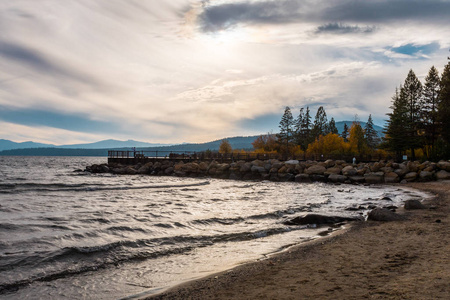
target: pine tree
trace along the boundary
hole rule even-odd
[[[328,125],[328,127],[329,133],[336,134],[338,134],[338,129],[337,129],[335,121],[333,117],[332,117]]]
[[[387,120],[387,126],[384,131],[385,135],[384,139],[386,143],[386,147],[392,151],[396,154],[396,160],[400,162],[402,153],[408,148],[407,136],[405,134],[405,129],[408,123],[408,113],[407,102],[404,96],[400,91],[404,89],[401,85],[400,88],[396,90],[395,94],[392,98],[393,102],[391,108],[393,112],[386,114],[389,116],[389,120]]]
[[[442,139],[446,142],[447,146],[447,154],[446,152],[447,159],[450,155],[450,61],[444,68],[441,79],[440,84],[440,92],[439,96],[440,102],[438,108],[438,119],[440,122]]]
[[[424,130],[427,143],[432,148],[432,152],[435,152],[434,145],[438,135],[438,109],[439,103],[440,81],[439,74],[436,68],[433,65],[430,69],[425,81],[423,92],[422,107],[421,114],[422,112],[422,125]]]
[[[407,125],[405,128],[405,133],[408,138],[407,141],[409,147],[408,147],[411,151],[411,160],[415,160],[415,149],[422,145],[420,136],[419,135],[420,124],[420,120],[422,89],[422,85],[411,68],[405,80],[403,87],[400,92],[407,101]]]
[[[301,108],[298,116],[295,121],[294,128],[295,126],[294,134],[295,138],[295,142],[297,145],[301,145],[303,138],[302,126],[303,126],[305,114],[304,113],[304,108]]]
[[[320,106],[316,114],[312,131],[311,135],[314,140],[320,136],[320,135],[324,135],[327,130],[328,132],[328,125],[327,116],[323,106]]]
[[[348,142],[348,139],[349,129],[346,123],[344,123],[344,127],[342,132],[341,135],[344,140],[344,142]]]
[[[303,119],[302,130],[301,128],[303,138],[302,142],[301,147],[304,151],[308,148],[308,146],[313,140],[313,138],[311,136],[311,129],[312,125],[310,111],[309,107],[307,107],[306,110],[306,112]]]
[[[289,154],[289,147],[292,142],[293,138],[294,121],[290,108],[287,106],[281,120],[279,124],[280,132],[278,135],[278,140],[280,144],[282,147],[286,147],[285,152],[286,150],[286,156],[290,155]]]
[[[367,144],[370,149],[375,149],[378,145],[380,142],[377,131],[374,129],[373,124],[374,126],[373,121],[371,115],[372,114],[370,114],[364,130],[364,134]]]

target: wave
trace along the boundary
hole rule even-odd
[[[54,183],[16,183],[0,184],[0,193],[8,193],[31,192],[41,191],[42,192],[56,192],[63,191],[78,192],[101,191],[128,190],[155,189],[180,188],[185,188],[201,186],[210,184],[209,180],[204,182],[187,184],[172,185],[153,185],[131,186],[121,186],[106,184],[96,184],[84,183],[76,184]]]
[[[74,247],[67,247],[52,253],[42,252],[36,256],[23,258],[17,257],[15,263],[11,263],[7,266],[3,266],[0,269],[6,270],[9,268],[29,266],[31,271],[25,274],[30,274],[28,278],[0,283],[0,295],[2,294],[16,291],[34,282],[46,282],[107,268],[111,266],[117,266],[124,263],[154,259],[164,256],[188,253],[196,248],[212,245],[218,243],[245,241],[265,237],[290,231],[304,229],[300,228],[275,227],[262,230],[240,232],[217,235],[184,236],[166,237],[150,239],[144,239],[132,241],[128,240],[123,240],[102,245]],[[74,266],[73,261],[79,262]],[[55,265],[59,266],[57,270],[55,269]]]

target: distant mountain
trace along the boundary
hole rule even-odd
[[[0,139],[0,151],[7,150],[21,149],[40,148],[51,148],[74,149],[102,149],[121,148],[144,147],[150,147],[169,146],[173,144],[149,143],[131,140],[126,141],[122,141],[110,139],[92,143],[82,144],[64,145],[58,146],[51,144],[47,144],[31,142],[25,142],[19,143],[4,139]]]
[[[122,141],[112,139],[106,140],[97,142],[85,144],[75,144],[69,145],[57,146],[57,148],[74,149],[107,149],[116,148],[149,147],[154,147],[169,146],[173,144],[169,144],[151,143],[136,141],[132,140]]]
[[[338,121],[340,122],[336,122],[336,126],[339,132],[339,134],[341,134],[344,128],[344,124],[347,124],[348,128],[350,129],[350,128],[353,123],[353,121]],[[384,137],[384,133],[383,132],[384,128],[380,126],[374,124],[374,128],[378,133],[379,137]],[[359,122],[362,128],[364,129],[366,125],[366,122]]]
[[[8,140],[2,139],[0,139],[0,151],[14,149],[23,149],[32,148],[51,147],[55,147],[55,145],[50,144],[46,144],[31,142],[32,141],[23,142],[19,143]]]

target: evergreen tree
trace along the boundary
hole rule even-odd
[[[308,145],[314,140],[311,136],[311,129],[312,125],[310,111],[309,107],[307,107],[306,110],[303,120],[302,128],[301,128],[303,139],[301,144],[301,148],[305,151],[308,147]]]
[[[422,85],[411,68],[405,80],[403,87],[400,92],[406,100],[407,104],[407,126],[403,129],[405,129],[405,133],[408,139],[407,140],[408,147],[411,151],[411,159],[415,161],[415,148],[422,146],[420,135],[419,137],[420,122],[422,89]]]
[[[334,118],[332,117],[328,125],[328,127],[329,133],[336,134],[338,134],[338,130],[336,126]]]
[[[367,144],[368,145],[370,149],[375,149],[378,145],[380,142],[377,131],[374,129],[373,124],[374,126],[373,121],[371,115],[372,114],[370,114],[364,130],[364,134]]]
[[[287,106],[281,120],[279,124],[280,132],[278,135],[278,140],[281,146],[287,148],[285,149],[287,157],[289,154],[289,147],[292,142],[293,139],[294,121],[290,108]]]
[[[438,108],[438,120],[440,121],[441,131],[441,135],[447,146],[446,154],[447,158],[450,156],[450,61],[444,68],[441,79],[440,84],[440,89],[439,100],[440,100]]]
[[[346,123],[344,123],[344,127],[342,132],[341,135],[344,140],[344,142],[348,142],[348,139],[349,129]]]
[[[320,106],[316,114],[311,134],[313,139],[315,140],[317,138],[321,135],[325,135],[325,132],[328,131],[328,125],[327,116],[323,106]]]
[[[298,116],[295,121],[294,128],[295,126],[295,130],[294,134],[295,138],[295,142],[297,145],[301,145],[303,138],[302,126],[303,126],[305,116],[304,109],[305,108],[301,108]]]
[[[405,134],[405,128],[407,127],[408,119],[408,113],[407,102],[404,96],[400,91],[404,89],[401,85],[399,90],[397,88],[395,94],[392,98],[393,102],[391,108],[393,112],[386,114],[389,116],[389,120],[387,120],[387,126],[384,132],[385,136],[386,147],[395,153],[397,161],[400,161],[402,153],[408,148],[407,136]]]
[[[440,81],[439,74],[436,68],[433,65],[430,69],[425,81],[423,92],[422,107],[422,124],[425,134],[427,145],[431,146],[433,153],[434,151],[434,145],[438,135],[438,109],[439,103]]]

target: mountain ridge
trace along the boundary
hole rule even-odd
[[[44,156],[108,156],[108,150],[130,150],[135,148],[141,151],[174,151],[199,152],[209,150],[214,151],[218,150],[221,142],[226,138],[233,149],[240,149],[249,150],[253,149],[252,142],[261,135],[253,136],[240,136],[224,138],[204,143],[190,143],[172,144],[150,143],[131,140],[123,141],[110,139],[92,143],[82,144],[63,145],[57,146],[50,144],[27,142],[18,143],[8,140],[0,139],[0,155],[4,156],[7,155]],[[335,123],[340,134],[342,132],[345,124],[350,128],[354,121],[340,121]],[[383,127],[374,124],[374,129],[378,132],[379,136],[383,136]],[[367,122],[360,122],[361,126],[364,128]]]

